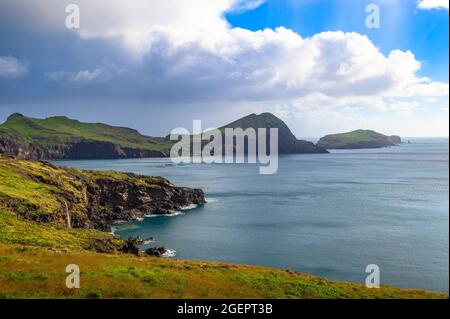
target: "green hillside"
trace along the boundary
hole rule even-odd
[[[401,143],[401,138],[397,136],[387,136],[379,133],[372,130],[360,130],[362,129],[350,132],[337,134],[328,135],[320,139],[317,145],[322,147],[326,149],[349,149],[372,148],[377,148],[393,146],[397,145]]]
[[[283,270],[272,269],[264,267],[149,257],[139,257],[127,254],[101,254],[84,250],[66,249],[46,249],[29,246],[0,244],[0,298],[173,298],[178,299],[201,298],[235,298],[242,299],[265,298],[301,299],[322,298],[338,299],[349,298],[366,299],[393,298],[406,299],[449,298],[444,294],[438,294],[422,290],[402,289],[384,286],[379,289],[367,289],[364,285],[330,280],[320,277]],[[81,271],[81,289],[66,289],[65,284],[66,274],[65,269],[68,264],[77,264]]]
[[[62,116],[55,117],[51,117],[44,119],[37,119],[24,116],[18,113],[10,115],[5,123],[0,125],[0,130],[19,137],[29,143],[35,143],[41,145],[48,145],[83,140],[88,140],[104,142],[108,142],[125,147],[157,151],[169,149],[172,144],[167,142],[162,138],[149,137],[141,134],[137,131],[129,128],[112,126],[100,123],[85,123]]]

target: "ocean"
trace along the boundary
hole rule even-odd
[[[273,175],[258,175],[259,166],[255,164],[174,164],[168,159],[85,160],[71,161],[55,161],[56,164],[87,169],[114,170],[166,177],[176,185],[203,188],[209,203],[200,207],[191,207],[170,216],[149,217],[141,221],[115,226],[115,233],[123,237],[136,236],[155,237],[156,241],[147,246],[164,246],[176,252],[174,258],[227,262],[267,266],[314,274],[333,279],[365,283],[366,266],[373,263],[379,266],[381,284],[412,288],[422,288],[444,292],[449,292],[449,139],[411,139],[411,143],[392,148],[336,151],[329,154],[304,154],[279,156],[279,171]]]

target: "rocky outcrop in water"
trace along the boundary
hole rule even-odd
[[[93,224],[94,228],[106,230],[112,223],[137,220],[151,214],[170,214],[179,209],[192,204],[201,205],[206,203],[203,191],[199,189],[195,189],[183,187],[176,187],[166,180],[161,178],[151,185],[143,185],[134,182],[118,180],[106,178],[100,178],[93,184],[88,185],[87,189],[89,210],[96,213],[90,213],[90,220]]]
[[[111,231],[111,225],[115,223],[139,220],[150,214],[169,214],[186,206],[206,204],[203,190],[185,187],[177,187],[162,177],[142,176],[129,173],[106,171],[90,171],[56,166],[46,162],[17,160],[13,158],[0,156],[0,207],[8,211],[12,211],[21,218],[38,222],[53,224],[60,227],[94,229],[104,231]],[[32,191],[39,188],[40,198],[36,198]],[[17,186],[11,191],[11,181]],[[8,189],[3,193],[2,189]]]
[[[153,247],[145,250],[145,255],[153,257],[163,257],[168,251],[168,249],[164,247]]]

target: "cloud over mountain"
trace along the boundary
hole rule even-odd
[[[305,37],[285,27],[255,31],[231,26],[225,18],[226,13],[255,8],[265,2],[258,0],[164,0],[105,1],[97,0],[62,1],[58,0],[0,0],[0,24],[16,27],[35,36],[55,49],[45,55],[27,57],[35,67],[30,75],[42,83],[32,91],[32,98],[90,98],[129,99],[162,103],[210,103],[210,108],[221,103],[271,102],[271,109],[287,101],[309,100],[318,96],[342,102],[366,100],[360,105],[383,104],[385,99],[448,97],[448,84],[419,75],[422,64],[410,50],[394,50],[386,54],[380,51],[366,35],[354,32],[328,31]],[[65,25],[65,5],[75,3],[80,6],[81,29],[69,31]],[[26,98],[20,85],[14,84],[9,90],[9,102]],[[429,6],[433,1],[425,1],[418,6]],[[319,109],[324,98],[315,100]]]

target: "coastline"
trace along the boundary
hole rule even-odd
[[[429,297],[431,296],[441,298],[446,298],[447,295],[443,294],[434,294],[428,291],[414,289],[388,288],[384,288],[385,290],[382,289],[381,295],[372,292],[367,290],[366,288],[362,287],[358,293],[367,295],[358,295],[354,298],[369,298],[373,297],[375,298],[379,297],[386,298],[401,298],[401,296],[408,298],[416,298]],[[18,249],[20,250],[25,249],[25,251],[31,250],[32,251],[37,251],[41,252],[45,255],[47,250],[52,253],[56,252],[57,256],[64,255],[68,249],[69,254],[75,253],[76,254],[86,251],[84,247],[75,247],[63,246],[55,248],[48,244],[38,244],[41,246],[37,246],[33,244],[23,246],[24,242],[20,240],[19,242],[9,243],[13,245],[7,245],[6,250],[12,252]],[[281,271],[280,274],[285,272],[289,274],[296,274],[302,278],[302,282],[301,287],[303,285],[304,275],[306,279],[307,278],[315,278],[314,280],[318,282],[326,281],[329,282],[332,287],[338,286],[339,287],[345,287],[353,290],[358,288],[355,286],[361,287],[361,284],[340,281],[325,279],[324,277],[320,277],[309,275],[301,274],[296,272],[290,271],[284,271],[280,269],[273,268],[269,268],[257,266],[249,266],[246,264],[240,264],[236,266],[236,264],[223,263],[219,263],[221,265],[226,265],[221,267],[230,268],[237,267],[241,269],[240,267],[255,269],[255,270],[266,269],[265,271],[276,272]],[[125,254],[119,252],[111,255],[111,252],[107,252],[103,251],[103,254],[98,255],[99,260],[105,258],[109,257],[117,256],[117,258],[122,258],[127,259],[132,256]],[[215,265],[218,263],[209,262],[204,262],[192,260],[174,259],[173,262],[178,263],[196,264],[201,263],[205,265]],[[147,260],[150,264],[153,258],[149,257],[135,257],[139,260]],[[49,167],[56,170],[65,170],[69,168],[54,167],[50,165],[51,166],[46,166],[46,170]],[[334,297],[339,298],[343,296],[339,294],[335,296],[325,294],[323,297],[328,298],[332,298]],[[94,173],[94,176],[98,176],[95,174],[100,174],[101,177],[104,178],[106,173],[108,175],[113,173],[107,172],[100,173]],[[296,294],[296,298],[304,297],[308,298],[311,296],[303,296],[304,292]],[[123,177],[127,176],[128,179],[130,175],[121,175],[125,173],[114,172],[114,174],[118,174]],[[40,182],[48,183],[49,180],[40,178],[39,181]],[[181,206],[178,208],[192,208],[191,204],[185,206]],[[33,224],[33,221],[24,221],[25,224]],[[40,165],[39,162],[29,162],[35,165]],[[100,246],[91,246],[91,251],[92,248],[96,249]],[[42,227],[46,228],[48,227],[40,224],[39,229]],[[352,296],[343,295],[347,298],[352,298]],[[5,238],[1,242],[5,243]],[[57,235],[60,235],[58,229]],[[144,176],[141,178],[149,178]],[[291,282],[288,286],[293,284]],[[48,165],[43,163],[42,165]],[[104,235],[108,235],[106,232]],[[314,294],[313,297],[317,297]],[[72,170],[77,170],[75,169],[69,169]],[[11,239],[6,239],[7,241]],[[163,258],[169,260],[171,259]],[[98,254],[93,252],[91,253]],[[48,277],[48,275],[44,275]],[[393,289],[394,293],[391,289]],[[41,271],[45,272],[44,270]]]

